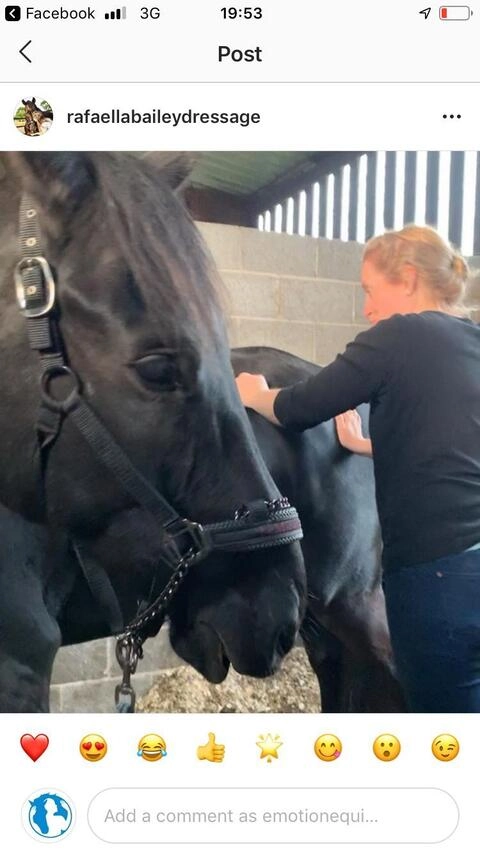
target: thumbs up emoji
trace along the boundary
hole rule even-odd
[[[215,741],[215,734],[211,732],[208,735],[208,740],[207,744],[199,746],[197,749],[197,755],[198,759],[203,760],[205,759],[211,762],[223,762],[225,751],[224,745],[218,744]]]

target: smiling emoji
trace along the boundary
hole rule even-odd
[[[167,755],[166,744],[163,738],[157,734],[147,734],[140,739],[138,746],[137,755],[150,762],[158,761]]]
[[[79,746],[80,752],[83,758],[90,762],[98,762],[105,757],[107,750],[107,744],[104,738],[97,734],[87,734],[81,741]]]
[[[317,738],[314,744],[314,751],[316,756],[323,761],[330,762],[336,760],[341,755],[342,745],[338,737],[332,734],[323,734]]]

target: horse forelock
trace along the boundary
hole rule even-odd
[[[181,329],[188,323],[189,335],[210,341],[212,334],[218,334],[219,322],[222,316],[220,283],[198,232],[188,213],[169,185],[164,174],[147,161],[131,155],[117,154],[91,155],[99,192],[99,203],[103,207],[109,235],[113,244],[124,259],[151,319],[157,319],[160,329],[175,326]]]

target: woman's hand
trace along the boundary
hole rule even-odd
[[[236,378],[236,384],[242,402],[244,406],[252,409],[276,425],[280,423],[274,413],[274,403],[279,389],[270,389],[264,376],[260,374],[251,374],[243,371]]]
[[[255,409],[255,402],[262,393],[269,390],[268,384],[264,376],[260,374],[251,374],[243,371],[236,378],[236,384],[241,399],[244,406]]]
[[[371,441],[363,436],[361,419],[359,413],[355,410],[349,410],[335,417],[336,428],[338,439],[341,445],[352,452],[369,456],[372,456],[372,446]]]

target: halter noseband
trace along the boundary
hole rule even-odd
[[[286,498],[254,501],[239,508],[232,519],[204,525],[181,517],[168,502],[136,468],[84,398],[80,379],[69,365],[59,326],[55,280],[43,250],[35,201],[26,195],[21,199],[19,228],[20,258],[14,272],[17,302],[26,320],[29,343],[40,359],[41,374],[40,379],[41,399],[36,427],[41,453],[43,475],[48,462],[48,451],[59,435],[63,422],[68,418],[77,428],[96,456],[134,501],[148,512],[162,532],[162,549],[157,559],[171,568],[171,576],[161,593],[125,627],[118,599],[105,569],[92,559],[83,543],[78,540],[73,540],[73,548],[93,596],[103,609],[112,632],[117,635],[116,655],[123,672],[123,682],[116,688],[115,698],[118,711],[133,711],[135,695],[130,685],[130,677],[135,671],[138,659],[142,657],[145,638],[158,632],[165,619],[169,605],[191,566],[200,561],[213,551],[250,551],[288,544],[302,538],[302,530],[297,513]],[[68,379],[70,388],[63,398],[54,397],[51,389],[54,379],[60,375]]]

